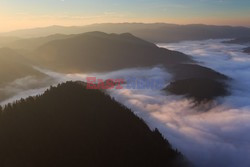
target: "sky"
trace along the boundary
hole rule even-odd
[[[96,23],[100,23],[131,22],[143,22],[147,23],[160,22],[183,24],[205,24],[222,25],[245,26],[250,27],[250,0],[122,0],[124,1],[118,0],[0,0],[0,32],[10,31],[20,29],[38,27],[44,27],[52,25],[76,26],[85,25]]]

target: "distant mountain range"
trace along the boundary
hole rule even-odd
[[[151,131],[147,125],[130,110],[117,102],[105,93],[99,90],[92,90],[86,89],[86,84],[79,82],[67,82],[56,87],[52,87],[42,95],[21,100],[12,104],[7,105],[3,110],[0,106],[0,167],[7,167],[33,166],[38,167],[71,167],[69,166],[78,167],[142,167],[183,167],[190,165],[178,151],[173,149],[167,140],[162,137],[158,130]]]
[[[199,40],[210,39],[233,38],[237,38],[241,37],[250,36],[250,28],[242,27],[221,26],[205,25],[182,25],[159,23],[152,24],[134,23],[109,23],[105,24],[96,24],[85,26],[79,27],[75,26],[71,27],[53,26],[41,28],[27,29],[14,31],[5,33],[1,33],[0,36],[14,36],[24,38],[36,37],[47,36],[57,34],[76,34],[88,32],[93,31],[100,31],[108,33],[130,33],[138,37],[149,41],[158,43],[165,42],[176,42],[184,40]]]

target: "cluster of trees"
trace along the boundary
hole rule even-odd
[[[57,166],[64,167],[110,167],[114,166],[125,167],[155,167],[188,166],[182,155],[176,150],[172,149],[167,140],[162,137],[158,130],[151,131],[149,127],[129,109],[117,102],[104,92],[100,90],[94,90],[86,89],[86,84],[78,82],[67,82],[51,88],[42,95],[21,100],[0,108],[1,113],[0,120],[0,167],[53,167]]]

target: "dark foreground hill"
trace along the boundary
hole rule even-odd
[[[0,116],[0,167],[7,167],[82,167],[167,167],[171,167],[186,166],[187,164],[182,156],[179,152],[172,149],[170,145],[157,130],[151,131],[148,126],[128,109],[114,100],[109,96],[99,90],[90,90],[86,89],[84,84],[79,82],[68,82],[57,87],[52,87],[42,95],[17,102],[4,108]]]

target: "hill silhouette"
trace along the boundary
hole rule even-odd
[[[167,140],[162,137],[158,130],[151,131],[147,125],[139,118],[132,113],[132,111],[120,104],[100,90],[87,90],[85,84],[80,82],[67,82],[51,88],[42,95],[21,100],[12,104],[6,105],[4,109],[0,108],[0,167],[22,167],[26,166],[45,167],[53,167],[57,166],[64,167],[97,167],[110,166],[129,167],[133,166],[142,167],[175,167],[188,165],[181,154],[177,151],[172,149]]]

